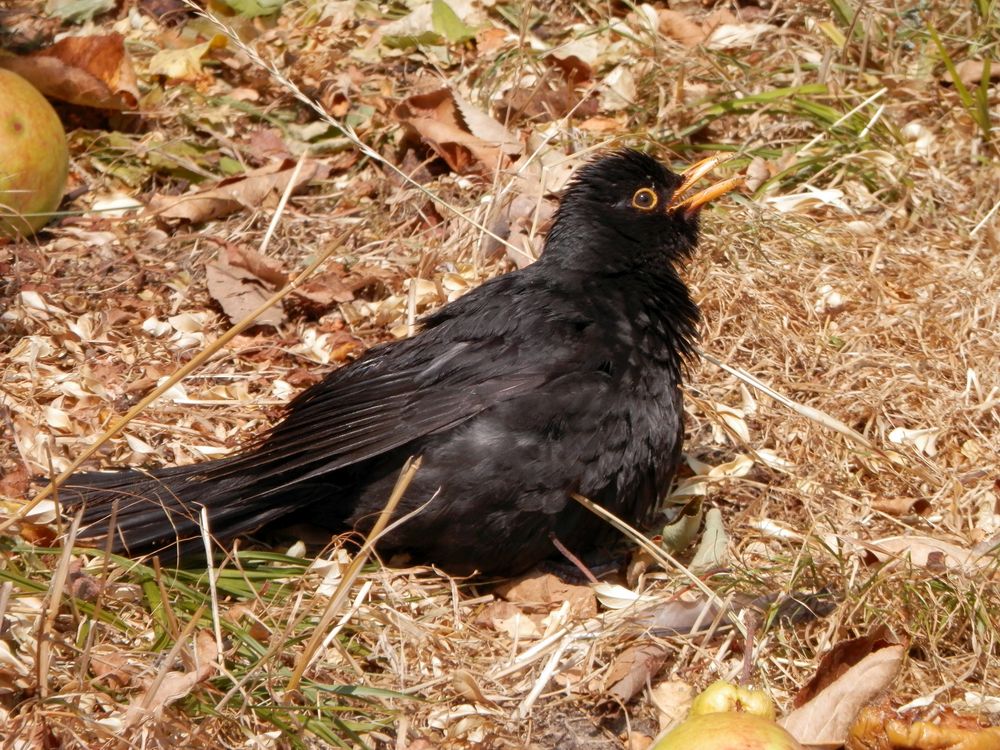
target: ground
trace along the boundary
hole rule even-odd
[[[679,169],[712,152],[733,156],[718,174],[746,174],[748,185],[704,212],[702,243],[683,272],[703,313],[699,358],[690,363],[686,391],[688,464],[662,525],[684,504],[721,510],[723,544],[638,551],[617,589],[560,583],[542,571],[519,587],[450,579],[430,568],[350,567],[346,549],[329,549],[318,564],[295,549],[242,549],[206,569],[176,569],[52,546],[52,514],[5,528],[0,544],[0,706],[10,747],[218,747],[643,747],[669,723],[670,690],[748,674],[787,712],[809,681],[835,671],[822,660],[836,644],[859,636],[872,654],[897,646],[902,659],[884,680],[892,706],[920,700],[989,721],[999,713],[997,543],[1000,532],[1000,186],[996,52],[1000,30],[996,3],[903,9],[881,2],[603,4],[369,3],[348,0],[263,6],[148,2],[70,7],[25,4],[0,16],[1,63],[47,84],[71,82],[54,101],[69,135],[70,179],[62,215],[39,235],[0,243],[0,486],[7,520],[37,489],[28,478],[58,475],[165,378],[207,349],[207,360],[102,445],[88,466],[182,464],[226,453],[274,422],[289,397],[378,341],[406,335],[419,315],[537,255],[560,186],[591,153],[620,145],[643,147]],[[232,324],[327,251],[318,270],[259,324],[219,344]],[[704,602],[721,598],[715,621],[676,628],[679,605]],[[777,605],[791,592],[808,598],[815,614],[779,617]],[[69,54],[56,34],[86,38],[87,54]]]

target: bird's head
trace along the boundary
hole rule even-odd
[[[654,158],[637,151],[625,149],[596,158],[576,172],[565,192],[546,241],[545,254],[554,262],[589,270],[622,271],[681,258],[693,250],[698,238],[698,217],[701,207],[741,184],[741,178],[731,178],[689,195],[693,185],[723,160],[715,157],[697,163],[680,174],[673,173]]]

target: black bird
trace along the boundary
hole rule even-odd
[[[132,554],[171,549],[179,555],[200,549],[199,512],[205,506],[213,536],[225,542],[295,514],[325,528],[351,527],[367,532],[387,500],[406,458],[419,454],[423,460],[396,513],[397,517],[431,500],[425,509],[384,537],[378,548],[384,554],[403,552],[453,573],[516,574],[554,553],[553,536],[577,553],[606,538],[610,527],[569,497],[576,491],[630,522],[642,524],[668,489],[679,460],[684,426],[680,386],[683,360],[691,352],[699,313],[675,267],[696,248],[700,206],[736,187],[736,177],[684,198],[692,185],[721,161],[709,158],[677,176],[648,155],[624,149],[598,158],[581,167],[565,192],[538,262],[488,282],[422,320],[420,332],[411,338],[374,347],[357,361],[333,372],[290,402],[285,418],[245,451],[216,461],[151,471],[91,472],[72,476],[62,491],[63,502],[84,507],[82,538],[106,536],[112,503],[119,502],[113,548]]]

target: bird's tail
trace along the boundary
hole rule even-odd
[[[292,488],[277,478],[265,483],[256,482],[252,472],[232,470],[247,463],[246,455],[179,467],[161,468],[150,471],[129,470],[109,472],[90,472],[72,475],[60,489],[60,501],[71,510],[82,508],[82,521],[78,538],[86,543],[100,543],[110,535],[113,551],[134,556],[154,552],[180,557],[204,551],[202,510],[206,509],[209,520],[208,530],[214,539],[226,544],[241,535],[250,533],[315,501],[315,494],[308,487]]]

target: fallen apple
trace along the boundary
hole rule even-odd
[[[776,715],[774,703],[765,692],[741,687],[725,681],[719,680],[708,687],[694,699],[690,712],[691,716],[701,715],[718,712],[741,712],[758,716],[774,722]]]
[[[17,74],[0,68],[0,235],[14,236],[32,234],[52,218],[51,214],[59,206],[66,184],[69,158],[64,129],[53,108],[37,89]]]
[[[803,750],[802,746],[784,729],[768,719],[747,713],[725,711],[692,716],[676,727],[654,745],[652,750]]]

